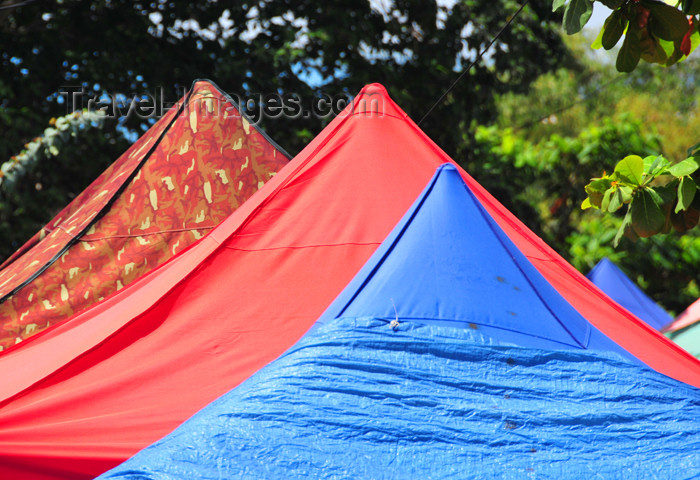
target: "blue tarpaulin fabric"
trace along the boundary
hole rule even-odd
[[[285,355],[195,415],[174,432],[99,478],[103,479],[156,480],[253,478],[257,479],[318,478],[339,479],[390,478],[609,479],[687,479],[700,477],[700,390],[610,354],[578,350],[546,350],[490,344],[489,338],[474,330],[403,322],[395,330],[385,319],[343,318],[316,327]]]
[[[619,304],[652,327],[658,330],[673,322],[673,318],[662,308],[650,298],[608,258],[602,258],[586,276],[599,288]]]
[[[439,478],[560,479],[699,478],[700,472],[700,391],[641,365],[578,314],[540,275],[480,206],[453,167],[443,165],[417,201],[350,284],[294,347],[165,437],[99,478],[135,480],[257,478]]]

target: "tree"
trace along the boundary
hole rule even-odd
[[[624,157],[633,151],[643,156],[663,154],[669,158],[680,150],[684,154],[683,145],[698,132],[693,127],[700,118],[700,105],[687,102],[700,96],[700,87],[694,80],[697,60],[691,58],[668,69],[642,64],[630,74],[619,75],[611,64],[590,53],[590,41],[578,35],[567,37],[567,43],[582,64],[579,69],[560,69],[537,78],[527,94],[503,94],[497,100],[499,115],[494,125],[478,127],[476,148],[481,161],[469,167],[469,171],[551,246],[580,271],[587,272],[603,257],[609,257],[628,273],[654,299],[670,311],[680,312],[700,295],[697,272],[700,267],[700,232],[696,229],[683,235],[661,235],[633,240],[630,234],[622,236],[618,248],[612,246],[623,217],[603,213],[597,209],[581,210],[580,205],[587,195],[583,187],[603,170],[610,172],[611,159]]]
[[[89,1],[67,0],[22,2],[12,8],[13,0],[0,0],[0,62],[5,73],[0,81],[0,129],[4,132],[0,159],[8,159],[45,128],[50,118],[65,115],[71,95],[61,95],[67,85],[98,95],[122,93],[122,100],[155,93],[160,87],[171,102],[197,77],[213,78],[224,90],[255,101],[259,93],[295,94],[309,104],[323,94],[348,97],[364,85],[376,81],[384,83],[397,101],[415,118],[420,118],[470,60],[506,22],[504,12],[514,13],[519,5],[513,0],[490,2],[470,0],[455,3],[396,0],[385,9],[372,3],[346,0],[335,2],[276,0],[237,3],[213,2],[99,0]],[[523,92],[539,74],[563,64],[574,64],[563,43],[557,27],[562,15],[552,13],[549,2],[536,0],[524,9],[514,26],[505,32],[496,45],[422,125],[430,136],[461,162],[474,161],[470,148],[475,123],[487,123],[495,118],[494,97],[501,92]],[[8,255],[27,235],[26,230],[37,230],[51,215],[47,203],[59,207],[124,150],[130,139],[148,126],[147,119],[132,117],[106,120],[102,130],[68,146],[50,167],[41,162],[27,176],[22,187],[8,196],[0,193],[0,229],[5,240],[0,256]],[[262,119],[262,124],[289,152],[296,153],[332,116],[333,111],[326,114]],[[42,196],[49,192],[68,192],[62,200]],[[66,175],[56,175],[57,160],[61,166]],[[31,227],[17,228],[21,217]]]
[[[625,233],[632,236],[645,237],[674,230],[684,232],[696,226],[700,217],[700,197],[694,202],[698,186],[693,174],[700,168],[695,157],[700,157],[700,141],[687,148],[687,158],[673,163],[660,154],[642,157],[637,154],[627,155],[616,164],[612,173],[593,178],[585,188],[588,195],[581,208],[596,208],[612,214],[626,206],[626,213],[614,241],[615,245]],[[600,2],[612,9],[593,47],[611,49],[625,36],[617,56],[616,69],[621,72],[632,72],[643,58],[647,62],[670,66],[686,59],[700,43],[700,3],[695,0],[679,0],[675,7],[655,0],[607,0]],[[553,10],[564,7],[564,25],[568,34],[577,33],[589,19],[593,8],[593,0],[553,0]]]
[[[632,72],[643,58],[646,62],[670,66],[687,58],[700,42],[697,17],[700,13],[700,4],[695,0],[678,0],[675,7],[658,0],[595,0],[612,10],[594,44],[594,48],[603,48],[609,50],[615,47],[624,35],[624,39],[617,56],[616,69],[621,72]],[[563,26],[568,34],[578,33],[589,20],[593,10],[594,0],[553,0],[553,10],[564,8]]]
[[[52,118],[43,134],[28,142],[20,153],[12,157],[0,166],[0,238],[22,240],[34,234],[43,224],[47,216],[47,205],[62,205],[67,198],[73,198],[77,192],[63,190],[65,185],[80,185],[82,181],[87,182],[99,174],[104,165],[91,163],[85,164],[73,163],[57,164],[59,156],[75,155],[79,158],[89,158],[93,148],[99,148],[105,139],[99,136],[84,136],[85,131],[97,127],[102,127],[106,117],[99,112],[77,111],[58,118]],[[0,251],[7,257],[17,246],[15,241],[9,244],[0,246]]]

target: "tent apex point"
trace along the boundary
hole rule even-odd
[[[363,94],[374,95],[378,94],[383,95],[389,97],[388,93],[386,89],[382,84],[378,83],[373,83],[367,85],[363,87],[360,93]]]
[[[373,83],[364,86],[353,101],[354,105],[351,111],[354,114],[363,114],[368,116],[381,118],[386,115],[401,118],[407,118],[406,114],[393,100],[383,85],[378,83]]]

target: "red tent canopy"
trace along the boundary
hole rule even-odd
[[[288,161],[285,155],[239,113],[237,105],[211,82],[198,80],[187,95],[165,115],[99,177],[5,263],[0,276],[0,351],[87,308],[154,268],[204,235],[232,212]]]
[[[169,432],[196,411],[235,386],[290,347],[310,327],[376,249],[427,184],[438,165],[450,160],[392,101],[381,86],[372,85],[365,88],[344,113],[334,120],[309,146],[218,227],[176,257],[84,313],[31,338],[0,357],[0,369],[4,372],[0,392],[0,474],[1,478],[87,478],[108,469]],[[527,229],[466,174],[462,176],[518,246],[564,297],[598,328],[650,366],[671,376],[700,387],[700,363],[612,302]]]

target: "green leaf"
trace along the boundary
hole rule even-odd
[[[608,211],[609,205],[614,192],[617,189],[614,187],[612,187],[605,191],[601,204],[601,210],[606,211]]]
[[[663,212],[648,190],[644,189],[638,192],[631,204],[631,221],[634,232],[640,237],[649,237],[661,231],[665,223],[665,216]]]
[[[660,156],[651,155],[643,158],[644,172],[650,175],[658,165],[660,161]]]
[[[677,185],[669,185],[667,186],[655,186],[653,189],[649,188],[655,193],[655,199],[657,195],[661,200],[662,205],[668,205],[672,204],[676,201],[677,197]]]
[[[628,21],[621,9],[619,10],[615,10],[606,20],[603,28],[603,32],[601,42],[602,47],[606,50],[612,49],[618,42],[627,27]]]
[[[613,240],[613,246],[616,247],[618,246],[619,242],[628,226],[630,225],[631,221],[631,210],[632,209],[628,208],[627,212]]]
[[[615,171],[621,180],[633,185],[641,185],[644,178],[643,174],[644,172],[644,162],[641,156],[635,155],[629,155],[619,161],[615,167]]]
[[[621,193],[623,203],[628,203],[632,200],[634,191],[632,188],[624,185],[619,185],[619,189]]]
[[[650,63],[654,63],[663,64],[667,62],[669,56],[665,50],[660,43],[659,39],[654,37],[650,37],[646,48],[642,53],[641,58]]]
[[[567,34],[571,35],[579,32],[588,21],[589,20],[593,10],[593,2],[590,0],[571,0],[569,4],[566,7],[564,14],[564,27]]]
[[[633,71],[636,67],[641,57],[641,50],[638,32],[635,28],[628,28],[627,34],[618,54],[616,61],[616,69],[620,72],[628,73]],[[630,24],[631,26],[635,24]]]
[[[613,213],[623,206],[623,199],[622,194],[619,188],[616,188],[612,195],[611,195],[607,210],[609,213]]]
[[[688,157],[692,157],[696,155],[696,154],[700,154],[700,143],[697,143],[689,148],[687,151],[687,155]]]
[[[678,200],[677,204],[675,208],[675,213],[678,213],[679,211],[686,210],[691,204],[695,196],[697,190],[697,186],[693,179],[687,176],[682,178],[679,184],[678,189]]]
[[[691,44],[690,53],[692,53],[700,44],[700,29],[696,23],[695,32],[690,36]]]
[[[673,165],[668,168],[668,172],[672,175],[677,177],[681,177],[692,174],[694,172],[700,167],[694,157],[691,157]]]
[[[607,177],[602,178],[595,178],[591,180],[591,181],[585,188],[588,193],[594,192],[598,192],[602,193],[606,190],[611,186],[612,180]]]
[[[700,211],[693,207],[692,207],[678,213],[673,213],[671,216],[671,222],[673,226],[677,231],[682,233],[695,227],[700,219]]]
[[[656,190],[653,188],[649,187],[645,187],[645,191],[651,196],[655,203],[661,207],[666,203],[667,203],[660,193]],[[675,198],[675,195],[672,197]]]
[[[688,30],[688,21],[686,16],[678,9],[662,2],[652,1],[646,1],[641,4],[650,10],[650,15],[648,23],[650,32],[655,36],[662,39],[671,41],[676,40],[680,40],[684,37]]]
[[[648,156],[643,159],[644,163],[645,181],[644,183],[647,183],[653,179],[656,175],[662,174],[665,170],[670,164],[662,155],[654,156],[653,154],[652,156]]]
[[[591,45],[591,48],[595,50],[601,49],[603,45],[602,43],[602,39],[605,32],[605,28],[604,28],[599,31],[599,32],[597,36]]]
[[[555,12],[565,5],[566,1],[567,0],[554,0],[553,2],[552,11]]]
[[[658,39],[660,47],[663,48],[666,55],[666,57],[670,57],[674,57],[674,53],[675,55],[677,49],[676,44],[677,42],[669,41],[661,39]],[[673,60],[670,58],[669,58],[668,62]]]
[[[589,197],[586,197],[583,201],[581,205],[581,209],[584,210],[594,207],[592,205]]]
[[[608,178],[598,178],[592,180],[589,184],[585,186],[585,191],[589,196],[591,205],[597,208],[601,208],[601,203],[603,199],[604,193],[611,185],[612,181]]]

